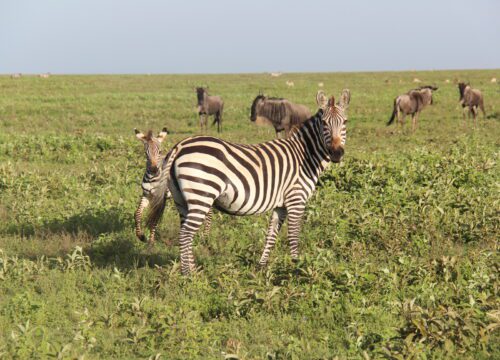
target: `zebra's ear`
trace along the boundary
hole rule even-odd
[[[135,127],[134,129],[135,135],[139,140],[144,141],[145,141],[145,135],[137,129]]]
[[[326,106],[328,101],[326,96],[322,90],[320,90],[317,92],[316,99],[317,105],[322,109],[324,109]]]
[[[157,138],[160,143],[165,139],[168,133],[168,131],[166,127],[165,126],[159,134],[158,134]]]

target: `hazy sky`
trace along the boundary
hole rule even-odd
[[[134,0],[0,0],[0,73],[205,73],[265,72],[270,71],[299,72],[384,70],[500,68],[500,0],[378,0],[311,1],[259,0],[248,1],[226,0]]]

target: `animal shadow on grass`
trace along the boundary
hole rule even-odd
[[[498,112],[494,112],[489,114],[486,116],[486,119],[496,120],[500,120],[500,113]]]
[[[169,251],[168,253],[163,253],[149,251],[141,244],[139,244],[137,239],[133,236],[118,234],[113,234],[109,240],[96,242],[89,248],[85,251],[90,258],[93,265],[101,268],[116,267],[122,270],[127,270],[144,267],[164,266],[171,264],[174,260],[178,260],[178,256]]]
[[[148,251],[145,246],[136,239],[133,230],[132,215],[122,208],[113,207],[108,209],[94,209],[90,208],[64,219],[54,219],[46,222],[41,225],[25,224],[13,224],[7,228],[7,233],[28,238],[48,240],[49,242],[64,243],[64,247],[52,246],[42,246],[41,253],[35,254],[30,250],[20,256],[33,260],[42,254],[49,257],[65,256],[76,245],[81,245],[93,264],[98,267],[104,267],[115,266],[121,269],[128,269],[140,267],[170,264],[176,257],[172,254],[162,254]]]
[[[36,236],[48,237],[52,235],[67,234],[71,234],[75,235],[81,233],[85,233],[93,237],[96,237],[103,233],[107,233],[119,231],[125,228],[125,226],[129,226],[129,221],[124,219],[124,210],[114,207],[106,210],[87,209],[82,212],[63,219],[54,219],[46,221],[41,225],[29,223],[12,224],[8,226],[6,232],[12,235],[19,235],[23,237],[29,237]]]

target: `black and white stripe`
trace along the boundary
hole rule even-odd
[[[327,101],[323,94],[318,94],[317,101],[321,108],[316,115],[304,123],[303,127],[295,131],[289,139],[279,139],[256,145],[234,144],[217,138],[206,136],[191,137],[180,142],[171,150],[175,152],[170,159],[171,165],[165,167],[169,171],[168,186],[181,218],[179,241],[181,256],[181,270],[185,275],[195,268],[192,247],[193,236],[198,230],[212,207],[233,215],[251,215],[273,210],[267,234],[264,251],[260,260],[261,266],[266,264],[279,230],[288,215],[288,236],[292,258],[297,258],[300,224],[307,202],[314,190],[319,177],[330,161],[339,162],[343,156],[346,136],[345,118],[342,108],[335,105],[333,97]],[[162,206],[153,207],[152,216],[162,211]]]

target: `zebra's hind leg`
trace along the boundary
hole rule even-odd
[[[135,229],[136,235],[140,241],[145,242],[146,242],[146,237],[143,232],[141,224],[142,220],[142,216],[144,209],[146,209],[149,204],[149,200],[144,196],[143,195],[140,199],[137,209],[134,216],[135,222]]]
[[[305,210],[305,204],[302,202],[298,202],[296,198],[295,201],[289,201],[292,205],[287,207],[288,213],[288,239],[290,248],[291,256],[293,260],[297,260],[299,251],[298,250],[299,236],[301,225],[302,218]]]
[[[210,209],[211,204],[204,209],[202,209],[198,206],[193,209],[188,209],[185,216],[181,215],[181,227],[179,236],[179,240],[181,263],[181,271],[183,275],[187,275],[195,269],[195,264],[192,246],[194,236],[203,223],[206,216]]]
[[[211,226],[213,214],[213,212],[211,208],[205,217],[204,228],[202,235],[204,239],[207,239],[210,233]]]
[[[273,212],[270,220],[267,234],[266,239],[264,250],[260,259],[259,264],[261,266],[265,266],[268,261],[270,252],[275,244],[276,238],[281,227],[286,217],[287,213],[286,208],[276,208]]]

